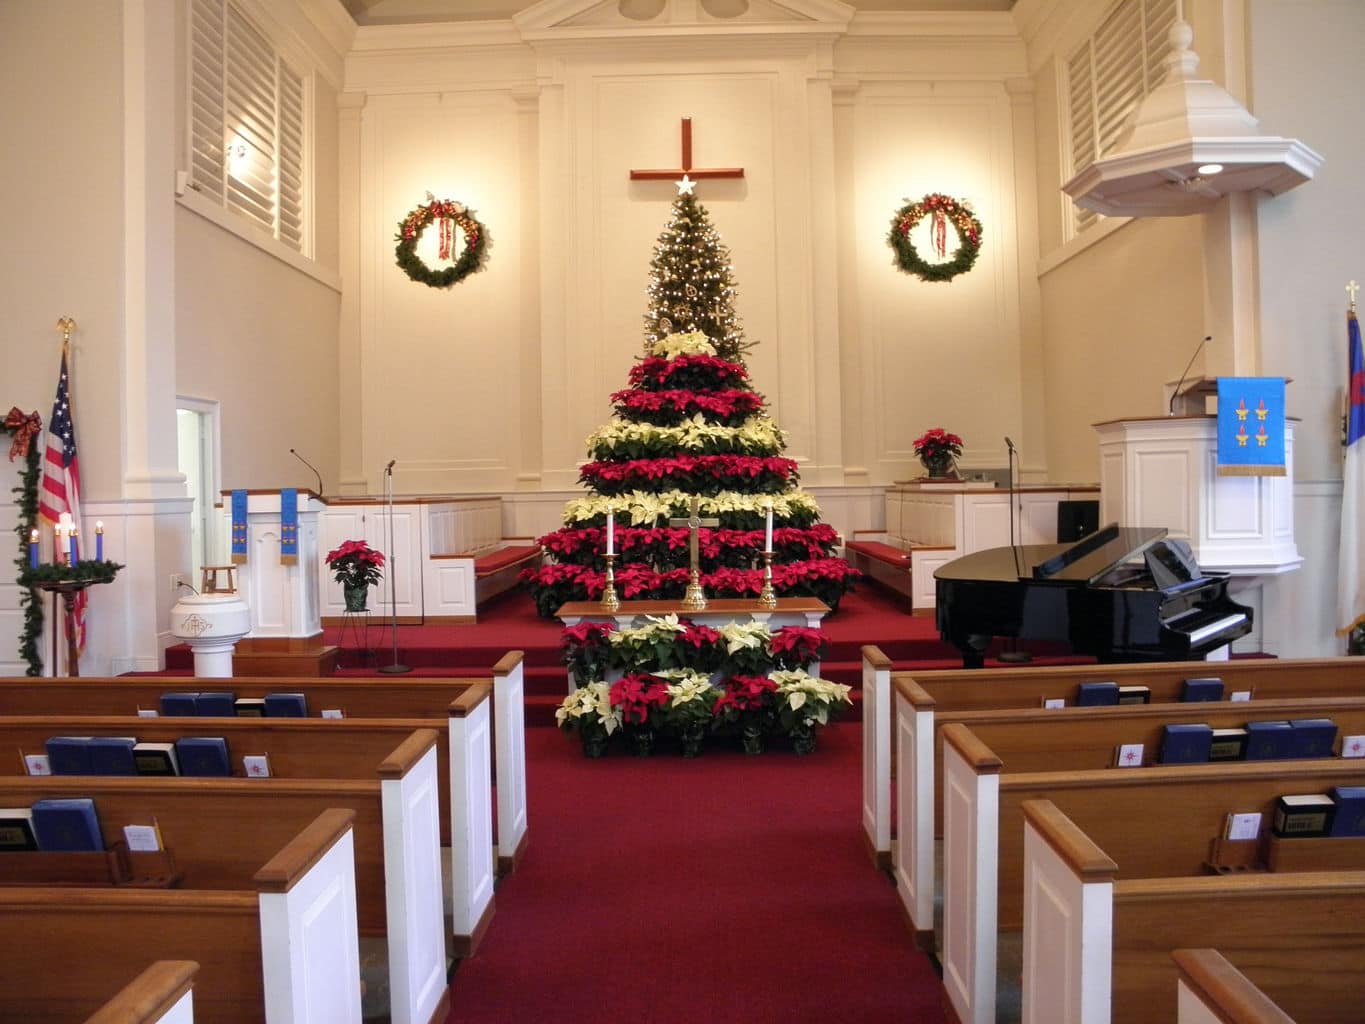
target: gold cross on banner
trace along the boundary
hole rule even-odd
[[[690,531],[689,543],[690,565],[689,584],[682,603],[685,609],[697,611],[706,609],[706,598],[700,584],[699,541],[699,528],[704,526],[714,528],[720,525],[719,518],[710,518],[704,519],[700,517],[700,497],[694,495],[691,499],[690,516],[686,518],[670,518],[668,524],[672,527],[686,526]]]
[[[744,178],[744,168],[692,168],[692,117],[682,117],[681,122],[681,167],[673,169],[632,169],[629,173],[630,180],[674,180],[685,177],[695,180],[714,178]]]

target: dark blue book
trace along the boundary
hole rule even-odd
[[[194,717],[197,713],[197,701],[199,694],[195,692],[168,692],[162,694],[160,698],[160,711],[162,715],[173,717]]]
[[[1285,759],[1294,757],[1294,744],[1293,729],[1287,720],[1250,721],[1245,726],[1247,733],[1246,760],[1260,760]]]
[[[89,775],[91,771],[89,745],[90,737],[59,736],[49,738],[45,744],[52,775]]]
[[[1208,702],[1221,701],[1223,697],[1224,684],[1220,677],[1202,677],[1184,680],[1181,697],[1181,702]]]
[[[176,741],[176,754],[181,776],[218,777],[231,776],[230,762],[226,740],[221,737],[184,737]]]
[[[1365,837],[1365,786],[1338,786],[1331,789],[1329,793],[1336,805],[1330,835],[1334,837]]]
[[[1119,705],[1119,687],[1114,681],[1105,682],[1084,682],[1079,684],[1076,701],[1076,706],[1100,706]]]
[[[265,717],[307,717],[306,697],[303,693],[291,692],[267,693],[264,698]]]
[[[138,774],[134,753],[136,739],[132,737],[101,737],[91,737],[87,742],[90,767],[89,774],[104,776],[129,776]]]
[[[196,714],[201,717],[232,717],[236,715],[235,702],[235,694],[230,692],[202,692],[198,694],[196,705]]]
[[[1209,762],[1213,730],[1209,725],[1202,723],[1167,724],[1163,728],[1160,756],[1160,764],[1172,764],[1202,763]]]
[[[104,844],[94,801],[89,798],[38,799],[32,806],[33,824],[39,849],[48,852],[83,852],[104,850]]]
[[[1294,758],[1323,758],[1332,756],[1338,729],[1332,720],[1324,718],[1290,720],[1294,744]]]

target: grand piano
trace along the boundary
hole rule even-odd
[[[1168,530],[1108,525],[1076,543],[1014,546],[982,550],[952,561],[935,571],[939,635],[962,651],[965,668],[981,667],[991,639],[997,636],[1066,642],[1076,651],[1110,662],[1200,660],[1212,651],[1252,630],[1252,610],[1227,597],[1228,575],[1201,572],[1185,542],[1165,539]]]

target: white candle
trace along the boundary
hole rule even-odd
[[[765,553],[772,554],[773,530],[773,506],[770,501],[766,507]]]
[[[606,552],[609,555],[614,555],[614,515],[613,510],[609,505],[607,513]]]

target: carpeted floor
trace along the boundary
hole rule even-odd
[[[860,727],[849,721],[827,728],[816,753],[803,759],[779,748],[753,758],[731,750],[710,750],[694,761],[663,751],[639,760],[619,750],[600,760],[583,759],[573,739],[550,729],[527,730],[530,845],[519,870],[499,885],[493,922],[478,955],[460,964],[452,982],[452,1022],[746,1022],[906,1022],[938,1024],[942,1019],[939,981],[928,959],[913,948],[891,881],[873,867],[859,834]]]

